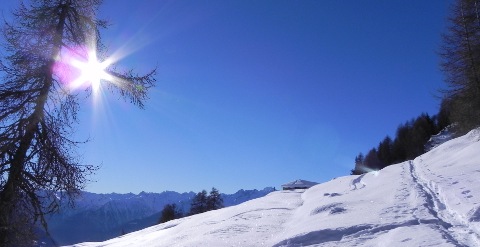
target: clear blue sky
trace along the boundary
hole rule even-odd
[[[221,192],[231,193],[239,189],[249,189],[280,185],[298,178],[320,182],[348,174],[354,165],[354,157],[378,144],[387,134],[393,136],[398,125],[424,112],[434,115],[438,109],[437,90],[443,87],[443,76],[439,68],[438,52],[451,0],[419,1],[415,0],[315,1],[199,0],[151,1],[105,0],[99,11],[100,16],[109,19],[112,25],[101,33],[111,55],[118,51],[126,55],[118,64],[143,72],[158,67],[157,86],[152,90],[145,110],[140,110],[110,94],[94,105],[89,99],[84,101],[78,132],[80,140],[90,137],[91,141],[80,148],[84,162],[103,165],[86,189],[93,192],[123,192],[198,191],[216,186]]]

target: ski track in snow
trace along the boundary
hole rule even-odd
[[[437,232],[448,242],[460,247],[471,246],[463,243],[467,237],[454,232],[448,230],[455,224],[448,220],[452,217],[444,217],[445,205],[425,183],[421,182],[416,173],[413,161],[403,164],[401,175],[403,179],[399,182],[402,186],[394,193],[394,197],[398,202],[407,201],[404,203],[397,203],[396,205],[388,207],[382,209],[379,218],[383,219],[387,219],[392,223],[378,224],[360,224],[348,227],[328,228],[297,235],[293,237],[285,239],[273,245],[274,247],[293,246],[330,246],[330,243],[345,246],[350,243],[362,243],[359,239],[369,240],[397,229],[402,228],[407,228],[415,226],[427,225]],[[326,213],[330,215],[347,211],[342,203],[332,203],[318,207],[311,212],[311,215]],[[367,187],[367,182],[362,180],[372,173],[361,175],[352,179],[349,184],[351,191],[355,192]],[[324,193],[324,196],[340,196],[343,194],[337,193]],[[432,217],[425,217],[425,213],[419,211],[427,211]],[[413,187],[417,190],[413,193],[408,189]],[[411,215],[412,219],[405,218],[404,215]],[[412,239],[406,238],[403,241],[407,242]],[[388,219],[392,217],[392,213],[394,213],[393,219]],[[417,216],[416,212],[420,212]],[[465,225],[462,227],[469,227]],[[461,241],[457,240],[459,237]]]
[[[428,211],[436,220],[434,223],[438,225],[440,230],[445,238],[452,242],[457,246],[463,246],[468,247],[468,245],[464,244],[465,241],[465,237],[461,236],[463,231],[455,231],[451,228],[453,227],[462,229],[467,227],[457,222],[456,222],[455,218],[446,207],[445,203],[440,199],[439,192],[431,188],[428,183],[419,177],[416,171],[415,165],[413,161],[408,161],[409,165],[409,172],[417,190],[417,193],[425,199],[425,203],[422,204]],[[419,219],[419,223],[423,220]]]
[[[442,231],[447,238],[458,246],[470,246],[473,244],[480,245],[480,237],[479,232],[468,223],[469,220],[465,219],[453,208],[448,206],[448,204],[444,199],[443,190],[432,180],[424,178],[417,172],[417,167],[422,165],[423,160],[420,158],[413,161],[409,161],[409,167],[411,176],[419,192],[426,198],[426,202],[424,205],[434,217],[438,219],[438,225],[442,226]],[[467,190],[462,192],[463,195],[471,192]],[[429,174],[433,172],[428,170]]]
[[[480,157],[477,152],[480,148],[480,129],[469,136],[450,141],[448,145],[440,145],[432,151],[413,160],[394,165],[377,172],[372,172],[358,176],[347,176],[338,178],[303,191],[277,191],[266,196],[240,205],[172,221],[101,243],[83,243],[75,246],[207,246],[266,246],[283,247],[306,246],[328,247],[349,246],[412,246],[459,247],[480,246],[480,188],[478,184]]]

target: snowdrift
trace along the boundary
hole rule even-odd
[[[97,246],[117,247],[122,246],[480,246],[480,129],[476,129],[462,137],[451,140],[440,145],[414,160],[387,167],[380,171],[357,176],[345,176],[313,187],[305,191],[279,191],[239,205],[181,219],[172,221],[100,243],[84,243],[73,245],[78,247]]]

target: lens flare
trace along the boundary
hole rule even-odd
[[[89,87],[91,88],[95,97],[99,93],[102,81],[110,81],[115,78],[105,70],[113,63],[108,59],[100,62],[94,49],[89,50],[83,47],[79,48],[64,49],[56,60],[57,60],[53,68],[55,74],[66,89],[70,93],[80,89],[85,89]]]
[[[380,171],[378,170],[373,169],[363,166],[359,169],[362,171],[366,173],[372,173],[375,177],[380,175]]]
[[[75,67],[79,70],[79,76],[73,81],[72,81],[70,86],[74,88],[78,88],[86,83],[87,85],[92,87],[93,94],[97,94],[101,84],[101,81],[104,80],[109,81],[113,77],[104,70],[111,64],[108,60],[102,61],[104,62],[99,62],[96,55],[95,51],[88,52],[88,57],[86,61],[84,61],[73,59],[70,64]]]

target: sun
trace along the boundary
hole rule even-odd
[[[112,79],[112,76],[106,72],[106,68],[111,64],[108,59],[102,62],[99,61],[96,55],[96,51],[89,51],[88,55],[86,60],[82,61],[75,59],[70,64],[75,67],[79,70],[79,76],[71,84],[72,87],[76,88],[86,84],[91,86],[94,94],[97,93],[100,88],[101,82],[103,80],[108,81]]]

